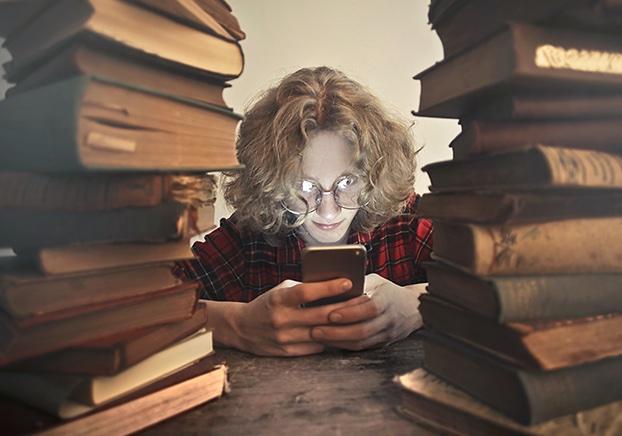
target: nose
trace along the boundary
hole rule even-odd
[[[341,208],[336,202],[333,193],[329,191],[330,192],[323,192],[322,194],[321,201],[316,211],[317,214],[329,222],[335,218],[341,212]]]

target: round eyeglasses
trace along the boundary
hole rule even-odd
[[[309,180],[302,180],[298,185],[294,191],[294,195],[282,202],[285,209],[292,213],[299,215],[312,213],[319,207],[325,195],[332,195],[337,205],[345,209],[358,209],[362,206],[359,202],[359,196],[363,186],[361,178],[355,175],[344,175],[336,180],[330,190],[324,190],[317,182]]]

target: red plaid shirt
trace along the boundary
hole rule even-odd
[[[287,279],[301,281],[301,252],[306,243],[294,231],[290,232],[279,246],[270,245],[261,234],[242,231],[236,227],[235,212],[230,219],[221,219],[220,227],[206,236],[204,242],[196,242],[192,248],[196,258],[178,263],[176,274],[198,280],[202,285],[202,299],[248,302]],[[413,195],[403,212],[369,232],[350,232],[348,244],[362,244],[367,248],[366,274],[376,273],[399,285],[413,284],[428,281],[420,262],[430,260],[432,227],[431,221],[416,217],[415,210],[419,197]]]

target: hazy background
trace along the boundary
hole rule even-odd
[[[260,91],[276,83],[281,77],[302,67],[325,65],[339,69],[370,88],[391,109],[403,118],[415,122],[414,132],[416,140],[423,149],[419,155],[419,168],[427,163],[450,158],[449,141],[460,131],[456,121],[415,118],[409,112],[418,107],[419,85],[411,77],[443,57],[440,41],[427,22],[428,0],[228,0],[247,37],[242,43],[246,61],[244,72],[240,78],[232,81],[232,88],[225,90],[225,101],[238,112],[242,113],[247,102]],[[415,190],[426,193],[429,182],[426,175],[418,170]],[[230,213],[221,198],[217,203],[217,219]],[[0,64],[9,58],[8,52],[0,51]],[[8,85],[0,80],[0,98]]]

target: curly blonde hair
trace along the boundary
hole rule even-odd
[[[226,173],[225,188],[225,200],[235,208],[238,223],[241,227],[271,235],[282,235],[302,224],[302,220],[292,216],[282,205],[282,201],[289,195],[301,176],[302,153],[313,131],[326,130],[341,134],[353,147],[356,165],[366,180],[359,201],[365,205],[358,212],[353,223],[354,230],[368,231],[399,213],[408,197],[413,191],[416,163],[414,142],[407,124],[390,115],[375,96],[364,87],[341,72],[327,67],[301,69],[287,76],[276,86],[259,95],[250,105],[240,126],[237,142],[237,158],[246,167],[240,173]]]

